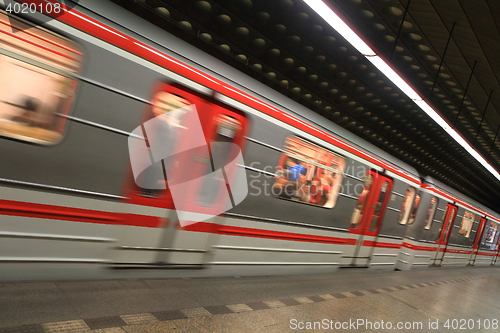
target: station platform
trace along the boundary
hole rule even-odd
[[[133,279],[70,281],[14,282],[0,283],[0,333],[109,332],[290,332],[500,332],[500,267],[432,268],[423,270],[399,272],[372,272],[364,270],[348,270],[333,274],[285,276],[148,279]]]

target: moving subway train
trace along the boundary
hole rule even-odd
[[[0,280],[131,277],[288,274],[329,272],[350,267],[392,270],[405,270],[435,266],[495,265],[499,254],[499,215],[429,177],[423,177],[409,166],[300,105],[112,3],[99,0],[82,0],[66,14],[47,21],[47,15],[28,10],[15,13],[6,0],[0,0],[0,258]],[[167,162],[134,153],[133,147],[151,148],[155,137],[168,143],[169,151],[183,152]],[[181,214],[171,181],[177,177],[186,181],[178,184],[194,206]],[[190,150],[185,132],[197,126],[202,129],[204,147]],[[244,180],[245,195],[237,197],[234,185]],[[131,156],[142,156],[141,173],[136,171]],[[56,1],[32,1],[41,7]],[[233,163],[240,150],[241,163]],[[158,117],[156,126],[145,126]]]

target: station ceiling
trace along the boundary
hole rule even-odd
[[[166,30],[171,32],[361,137],[416,168],[421,173],[435,178],[497,211],[500,211],[500,182],[490,173],[332,28],[328,25],[301,0],[111,0]],[[456,130],[486,158],[495,169],[500,170],[500,82],[500,1],[494,0],[323,0],[349,23],[382,56],[429,102],[454,126]]]

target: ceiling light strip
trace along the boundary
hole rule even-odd
[[[366,56],[367,60],[368,60],[374,65],[392,82],[412,100],[420,100],[423,98],[412,88],[379,56]]]
[[[391,68],[392,67],[380,57],[338,16],[321,0],[303,0],[306,4],[320,16],[348,42],[362,54],[380,71],[408,97],[414,101],[416,105],[428,115],[441,127],[461,146],[475,158],[479,162],[493,175],[500,181],[500,173],[484,158],[456,131],[452,128],[450,124],[435,111],[412,87]]]
[[[309,6],[330,25],[341,35],[354,47],[362,54],[366,56],[375,56],[376,54],[349,26],[328,7],[325,3],[320,0],[303,0]]]

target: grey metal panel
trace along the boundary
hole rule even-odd
[[[247,135],[252,138],[255,138],[264,143],[278,148],[282,148],[286,137],[293,134],[287,130],[270,123],[258,117],[251,115],[247,115],[250,120],[250,133]],[[267,168],[264,170],[274,173],[278,164],[280,152],[265,146],[248,141],[245,143],[244,154],[245,165],[261,169]]]
[[[68,132],[64,140],[55,147],[42,147],[4,139],[0,147],[0,151],[3,161],[0,165],[0,174],[5,178],[89,191],[120,195],[123,186],[124,172],[128,161],[117,157],[127,155],[127,138],[113,133],[76,123],[70,123]]]
[[[342,183],[342,188],[341,192],[353,196],[358,197],[362,192],[364,188],[364,183],[363,183],[366,173],[369,169],[367,165],[359,161],[347,158],[346,161],[346,168],[344,171],[346,175],[345,176]]]
[[[144,103],[110,92],[86,83],[82,83],[82,89],[78,95],[74,110],[71,115],[79,118],[115,128],[126,132],[130,132],[140,125],[140,120],[143,118],[145,110],[149,106]],[[128,136],[122,135],[126,138]]]
[[[369,169],[367,165],[359,161],[351,159],[347,159],[347,161],[345,173],[350,175],[354,177],[354,179],[359,179],[363,181],[366,176],[367,172]],[[357,196],[359,196],[363,190],[363,185],[361,185],[362,187],[357,190]]]
[[[137,64],[130,60],[116,55],[98,46],[86,42],[74,37],[72,39],[85,46],[88,56],[85,71],[82,75],[97,82],[128,93],[147,100],[151,100],[152,88],[159,80],[163,79],[162,75],[149,69]],[[123,110],[113,107],[108,110],[108,114],[127,118],[137,116],[137,112],[131,113],[127,110]],[[102,92],[111,96],[115,94],[106,91]],[[101,100],[98,102],[105,102]]]

